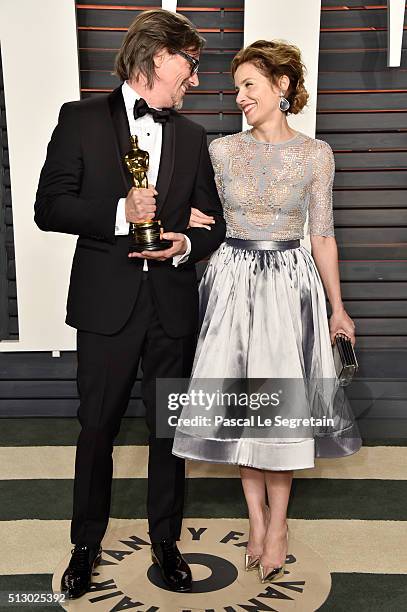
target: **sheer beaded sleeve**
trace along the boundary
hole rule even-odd
[[[224,205],[225,199],[224,188],[223,171],[222,148],[222,144],[221,139],[216,139],[210,143],[209,147],[209,151],[215,175],[215,181],[217,188],[218,192],[222,205]]]
[[[315,156],[313,160],[313,174],[310,191],[309,212],[309,235],[334,236],[333,201],[333,196],[332,191],[335,172],[335,163],[333,153],[329,144],[324,141],[316,140],[317,145]]]

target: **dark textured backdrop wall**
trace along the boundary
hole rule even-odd
[[[386,68],[387,42],[386,0],[376,0],[373,6],[362,0],[322,0],[317,120],[317,136],[329,142],[334,150],[337,169],[334,190],[334,208],[336,232],[340,255],[341,285],[345,304],[357,327],[357,351],[360,363],[360,373],[348,391],[353,406],[368,417],[363,429],[367,433],[374,424],[383,435],[396,429],[399,435],[407,434],[404,417],[407,394],[407,230],[407,82],[406,35],[404,35],[402,68]],[[241,116],[235,107],[233,87],[229,73],[230,60],[243,43],[243,0],[179,0],[180,11],[195,22],[209,43],[203,54],[199,88],[187,95],[183,111],[208,130],[208,139],[241,130]],[[13,355],[1,356],[0,381],[0,413],[74,415],[78,403],[75,382],[75,354],[63,354],[59,360],[44,354]],[[160,4],[152,0],[141,2],[136,7],[128,0],[97,0],[90,5],[78,2],[77,11],[82,96],[98,96],[119,84],[112,73],[113,59],[127,26],[140,8]],[[139,383],[136,383],[128,414],[140,414]]]
[[[349,393],[360,410],[364,410],[376,424],[375,430],[385,436],[387,431],[405,433],[404,423],[407,392],[407,100],[407,78],[406,25],[404,25],[402,64],[400,68],[387,68],[387,8],[385,0],[379,0],[371,3],[349,0],[342,5],[334,0],[322,0],[318,94],[317,136],[329,142],[335,152],[336,170],[334,193],[335,225],[340,257],[341,285],[346,308],[356,322],[361,373],[368,378],[351,386]]]
[[[8,149],[7,126],[1,52],[0,46],[0,341],[18,339],[18,324],[16,290],[15,261],[12,214],[12,207],[10,183],[10,173]]]

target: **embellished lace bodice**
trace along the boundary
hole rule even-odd
[[[332,200],[332,190],[335,168],[333,153],[329,145],[324,141],[312,138],[300,132],[288,141],[278,144],[272,144],[259,141],[254,138],[250,130],[213,140],[209,148],[215,174],[215,179],[223,206],[227,227],[227,237],[257,240],[290,240],[304,237],[304,224],[309,210],[308,232],[312,235],[334,236]]]

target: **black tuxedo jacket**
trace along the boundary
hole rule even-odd
[[[123,157],[130,149],[130,132],[120,86],[109,95],[63,104],[57,126],[53,132],[40,178],[35,205],[35,221],[40,229],[78,235],[71,273],[66,323],[78,329],[109,335],[120,330],[126,322],[136,302],[142,274],[143,259],[128,259],[128,236],[115,236],[115,222],[118,199],[126,196],[132,185],[132,178],[123,161]],[[160,322],[169,336],[179,337],[196,332],[198,317],[198,296],[195,263],[208,255],[220,245],[225,235],[225,225],[207,147],[205,129],[172,110],[169,119],[163,127],[162,152],[156,188],[158,192],[156,218],[160,219],[166,231],[182,232],[191,239],[192,250],[187,262],[174,268],[171,260],[164,262],[149,261],[149,274]],[[203,228],[187,228],[192,205],[215,218],[216,222],[210,231]]]

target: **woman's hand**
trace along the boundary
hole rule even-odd
[[[194,208],[191,208],[191,213],[189,222],[188,227],[203,227],[210,230],[210,225],[215,223],[214,218],[205,214],[198,209]]]
[[[335,335],[339,333],[345,335],[350,338],[353,347],[355,344],[355,325],[353,321],[346,312],[345,309],[341,309],[341,310],[333,312],[330,318],[329,323],[330,332],[331,344],[334,344]]]

